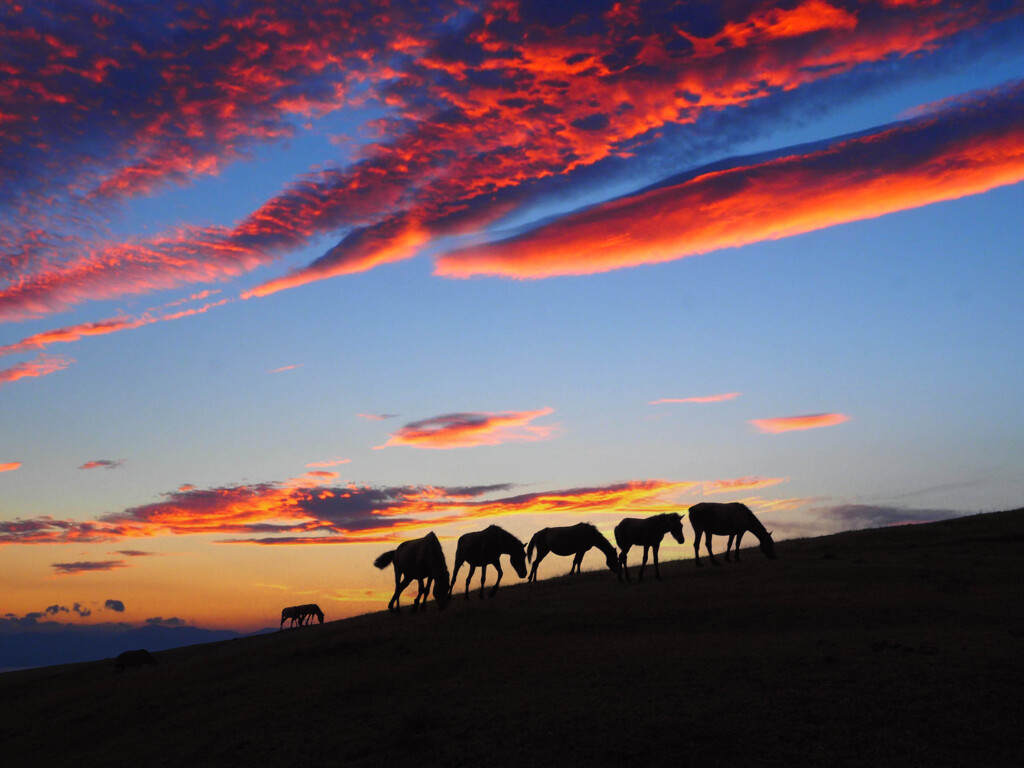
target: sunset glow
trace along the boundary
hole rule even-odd
[[[381,549],[434,530],[450,560],[458,536],[496,523],[524,541],[542,527],[590,521],[608,535],[621,517],[685,511],[702,500],[746,503],[781,539],[910,520],[1020,506],[1024,426],[1017,401],[1024,374],[1021,250],[1024,158],[1024,5],[898,0],[736,0],[728,3],[467,1],[285,4],[261,0],[162,4],[42,1],[0,3],[0,546],[1,634],[112,625],[256,630],[274,626],[283,605],[319,602],[332,620],[384,608],[392,576],[371,566]],[[661,551],[664,559],[693,556],[673,541]]]

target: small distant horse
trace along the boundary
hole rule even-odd
[[[750,509],[742,503],[705,503],[694,504],[689,510],[689,519],[695,534],[694,547],[696,566],[702,566],[699,557],[699,545],[703,534],[708,555],[713,565],[719,564],[714,557],[711,546],[712,535],[728,535],[728,539],[725,560],[731,561],[730,552],[735,537],[735,556],[738,563],[740,543],[745,532],[749,531],[758,538],[761,550],[770,559],[776,559],[773,542],[771,535]]]
[[[157,665],[157,660],[145,649],[139,649],[137,650],[125,651],[118,656],[115,661],[115,668],[118,673],[123,673],[124,669],[128,667],[141,667],[145,665]]]
[[[483,530],[465,534],[459,538],[457,545],[455,563],[448,594],[453,591],[459,571],[464,562],[469,564],[469,571],[466,581],[465,599],[469,599],[470,583],[477,567],[481,566],[480,599],[484,597],[487,565],[493,565],[497,572],[497,580],[489,593],[491,598],[495,596],[503,574],[500,562],[501,555],[508,554],[513,568],[521,579],[527,576],[525,548],[524,543],[510,533],[495,524]]]
[[[279,629],[283,629],[284,620],[291,619],[290,627],[294,627],[297,621],[299,627],[306,623],[311,623],[313,615],[317,617],[320,624],[324,622],[324,614],[317,604],[306,604],[303,605],[287,607],[282,610],[281,617],[281,624]]]
[[[418,592],[412,607],[413,613],[420,608],[424,609],[433,583],[433,594],[439,610],[443,610],[450,600],[449,589],[450,582],[448,569],[442,548],[435,534],[432,531],[422,538],[403,542],[396,549],[383,553],[374,560],[374,566],[382,570],[390,565],[394,565],[396,586],[394,594],[388,605],[389,612],[400,612],[399,597],[402,591],[415,579],[418,583]]]
[[[570,573],[579,572],[583,558],[587,551],[596,546],[605,554],[607,567],[615,573],[620,581],[622,580],[619,563],[615,547],[590,523],[580,523],[572,526],[544,528],[533,535],[529,543],[527,551],[527,561],[532,559],[536,547],[537,557],[532,566],[528,581],[536,581],[538,565],[550,551],[561,556],[574,555]]]
[[[659,566],[659,549],[664,535],[669,532],[678,543],[684,543],[684,538],[681,515],[677,513],[666,513],[644,518],[625,518],[614,529],[615,540],[620,550],[619,565],[625,577],[626,583],[630,581],[627,563],[627,554],[632,545],[643,546],[643,557],[638,579],[642,582],[645,567],[648,561],[649,550],[653,549],[656,578],[661,581]]]

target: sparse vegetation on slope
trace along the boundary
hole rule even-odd
[[[338,765],[708,765],[789,766],[793,764],[957,766],[975,762],[1011,766],[1024,751],[1020,706],[1024,675],[1024,509],[909,527],[872,530],[778,544],[776,562],[745,550],[742,563],[696,569],[692,561],[668,561],[676,546],[663,549],[662,580],[622,586],[607,570],[522,585],[505,584],[494,600],[455,600],[444,613],[374,615],[155,654],[160,664],[116,674],[112,661],[0,674],[0,735],[7,764],[67,766]]]

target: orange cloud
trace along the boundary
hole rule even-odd
[[[824,413],[810,415],[750,420],[761,432],[773,434],[790,431],[813,429],[837,425],[848,421],[850,417],[840,413]]]
[[[443,449],[492,445],[509,442],[547,440],[559,429],[559,425],[530,425],[534,419],[551,414],[552,407],[534,411],[491,413],[457,413],[443,415],[407,424],[391,435],[388,441],[376,449],[402,445],[420,448]]]
[[[733,479],[706,481],[702,485],[703,494],[710,494],[752,490],[774,486],[788,481],[788,478],[778,478],[752,476]]]
[[[57,356],[49,356],[41,354],[32,360],[17,364],[9,368],[0,370],[0,385],[29,377],[41,377],[65,369],[75,361],[71,359]]]
[[[734,399],[740,396],[741,392],[733,392],[708,396],[704,396],[684,398],[664,398],[648,402],[652,405],[676,403],[709,403],[720,402]]]
[[[273,369],[266,371],[269,373],[278,373],[290,370],[294,370],[303,367],[302,364],[297,365],[289,365]]]
[[[0,463],[0,472],[12,471],[16,470],[20,468],[22,464],[21,462],[9,462],[5,463]]]
[[[351,459],[345,458],[337,457],[333,459],[317,462],[311,462],[306,464],[305,466],[311,468],[324,468],[346,464],[351,462]]]
[[[284,482],[202,489],[185,486],[152,504],[135,507],[88,522],[61,520],[46,516],[28,520],[0,521],[0,545],[104,542],[167,535],[240,535],[245,538],[221,541],[279,544],[346,543],[392,540],[410,531],[449,523],[514,514],[595,514],[641,512],[650,514],[680,509],[671,499],[698,484],[657,480],[639,480],[609,485],[487,498],[510,488],[507,484],[469,487],[328,485],[334,473],[313,473]]]
[[[1024,180],[1024,80],[1006,88],[975,94],[933,114],[811,149],[801,148],[760,162],[692,174],[628,196],[572,213],[515,237],[449,252],[438,259],[435,274],[451,277],[494,275],[524,279],[585,274],[674,260],[691,255],[785,237],[971,195]]]

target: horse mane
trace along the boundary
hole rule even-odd
[[[753,511],[744,504],[740,503],[746,513],[750,527],[750,531],[761,541],[766,537],[770,539],[770,535],[766,528]]]

